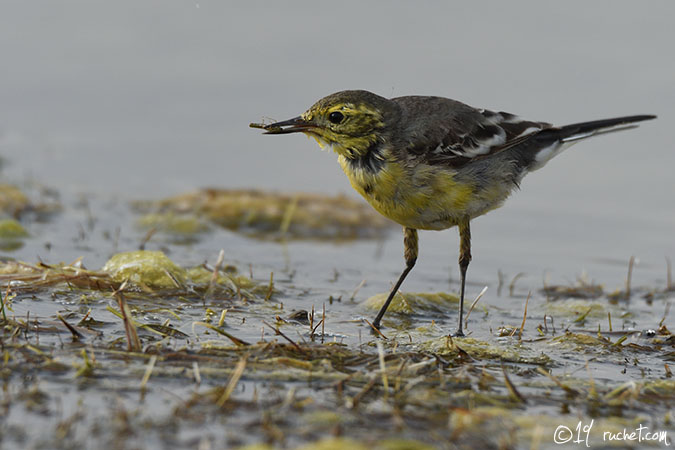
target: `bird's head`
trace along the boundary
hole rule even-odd
[[[339,154],[349,158],[357,158],[366,154],[371,146],[379,141],[386,140],[386,124],[391,122],[394,115],[398,112],[396,104],[389,100],[367,91],[356,90],[338,92],[323,98],[318,101],[300,116],[284,121],[274,123],[263,126],[267,134],[283,134],[301,132],[315,138],[321,147],[330,146]]]

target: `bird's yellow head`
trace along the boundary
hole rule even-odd
[[[395,105],[389,100],[366,91],[355,90],[351,91],[342,91],[323,98],[317,102],[301,115],[288,120],[263,126],[267,134],[283,134],[301,132],[315,138],[322,148],[327,145],[332,147],[335,152],[348,158],[357,158],[366,154],[372,145],[385,139],[385,130],[388,117],[393,113]]]

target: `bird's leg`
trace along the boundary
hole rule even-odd
[[[405,227],[404,230],[404,255],[406,263],[406,266],[382,307],[378,313],[373,323],[374,328],[379,329],[381,320],[394,297],[404,280],[415,264],[418,254],[418,235],[416,229]]]
[[[466,221],[459,224],[460,244],[459,260],[460,276],[460,295],[459,316],[458,329],[454,336],[463,337],[463,308],[465,293],[466,272],[471,260],[471,237],[469,220]]]

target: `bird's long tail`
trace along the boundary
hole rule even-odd
[[[635,115],[622,117],[577,123],[559,127],[550,128],[543,130],[536,136],[536,140],[540,142],[540,146],[532,162],[528,168],[531,171],[539,169],[555,156],[568,147],[583,139],[603,134],[634,128],[639,126],[635,123],[647,120],[655,119],[656,115]]]
[[[648,120],[655,119],[656,115],[636,115],[607,119],[572,124],[561,127],[556,130],[560,141],[564,143],[572,142],[593,136],[637,127],[635,123]]]

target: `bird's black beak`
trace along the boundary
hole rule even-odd
[[[259,124],[250,124],[251,127],[264,129],[266,134],[284,134],[307,131],[316,127],[316,125],[306,121],[299,116],[288,120],[265,125]]]

